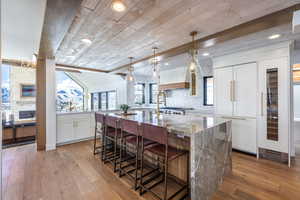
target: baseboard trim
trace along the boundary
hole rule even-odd
[[[91,137],[80,139],[69,141],[67,142],[57,143],[56,146],[61,146],[70,144],[77,143],[89,140],[94,139],[94,136],[91,136]]]
[[[262,158],[269,160],[271,160],[277,162],[287,164],[288,162],[288,153],[280,152],[272,150],[261,148],[259,148],[259,157]]]

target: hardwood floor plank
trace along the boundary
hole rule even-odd
[[[136,192],[131,189],[131,182],[126,178],[120,179],[112,170],[110,165],[102,163],[98,155],[93,155],[93,145],[92,141],[86,141],[80,143],[58,147],[56,151],[42,152],[35,152],[36,147],[34,144],[6,149],[3,152],[3,175],[2,179],[3,183],[3,200],[10,200],[100,200],[154,200],[155,198],[148,193],[141,197]],[[292,200],[300,199],[300,166],[299,157],[296,158],[295,164],[291,169],[286,165],[266,160],[257,160],[255,157],[239,153],[233,152],[233,173],[225,178],[217,193],[213,196],[212,200]]]

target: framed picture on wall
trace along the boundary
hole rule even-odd
[[[35,85],[25,84],[21,84],[21,97],[35,97],[36,94]]]

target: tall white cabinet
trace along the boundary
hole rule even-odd
[[[215,102],[216,114],[224,118],[232,119],[232,144],[233,148],[250,153],[256,154],[257,150],[256,126],[257,88],[257,63],[249,63],[238,65],[225,67],[214,70],[215,90]]]
[[[293,136],[291,126],[291,105],[290,100],[291,90],[290,51],[292,42],[283,42],[278,44],[240,52],[213,58],[214,74],[214,92],[215,114],[221,117],[232,119],[232,145],[234,149],[256,154],[262,155],[262,157],[274,157],[278,156],[278,158],[288,157],[290,162],[291,148],[291,141]]]

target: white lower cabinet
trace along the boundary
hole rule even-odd
[[[255,154],[257,153],[257,140],[256,133],[257,129],[256,124],[256,119],[246,118],[242,118],[238,119],[232,119],[232,145],[233,149]]]
[[[94,135],[94,115],[90,113],[74,113],[70,114],[58,114],[57,117],[57,144],[71,143],[74,142],[90,138]]]

